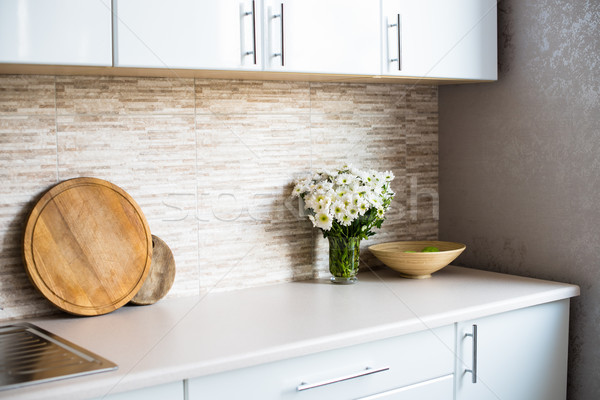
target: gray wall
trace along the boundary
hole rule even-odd
[[[579,284],[582,294],[572,302],[568,396],[571,400],[590,400],[600,396],[600,69],[600,0],[539,0],[531,1],[505,0],[499,2],[499,81],[495,83],[441,87],[439,95],[440,195],[440,239],[465,242],[468,248],[457,262],[466,266]]]

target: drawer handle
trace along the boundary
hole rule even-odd
[[[360,377],[374,374],[390,370],[390,367],[374,368],[367,367],[366,369],[357,373],[351,374],[328,380],[318,382],[314,383],[307,383],[303,382],[297,387],[297,391],[302,391],[323,386],[343,381],[354,379]]]
[[[465,333],[465,337],[473,337],[472,365],[472,369],[465,369],[465,373],[472,373],[472,382],[473,384],[477,383],[477,357],[478,359],[477,352],[477,325],[474,324],[472,327],[473,328],[472,333]]]

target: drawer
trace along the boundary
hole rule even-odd
[[[354,399],[371,395],[414,384],[453,373],[454,359],[453,351],[454,331],[452,326],[444,327],[314,354],[188,380],[188,392],[190,400],[247,398],[307,400],[312,399]]]
[[[450,374],[437,378],[407,386],[395,389],[369,396],[363,397],[358,400],[416,400],[453,400],[454,384],[454,375]]]

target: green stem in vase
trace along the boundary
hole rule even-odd
[[[330,272],[333,276],[332,280],[335,282],[351,283],[356,281],[356,275],[359,269],[360,243],[360,238],[356,237],[348,238],[343,237],[329,236],[329,266]]]

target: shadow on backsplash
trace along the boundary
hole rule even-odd
[[[0,320],[18,319],[24,315],[30,316],[43,315],[58,312],[42,295],[35,287],[30,280],[25,269],[22,256],[23,252],[23,239],[28,217],[36,203],[52,185],[36,194],[33,199],[21,205],[15,205],[14,209],[19,210],[7,224],[3,225],[2,252],[0,268],[0,273],[3,277],[0,286],[1,303]],[[5,296],[4,293],[14,293],[19,295]]]

